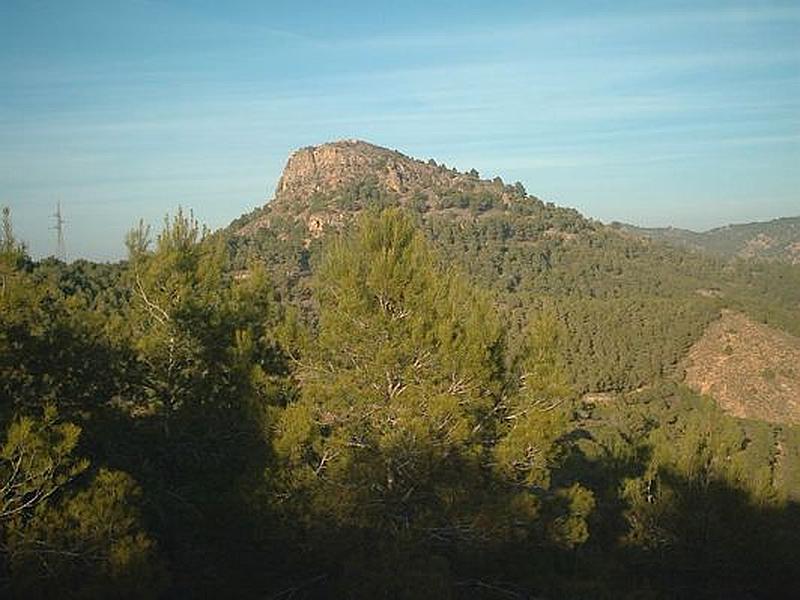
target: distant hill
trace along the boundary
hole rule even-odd
[[[786,217],[770,221],[728,225],[703,232],[698,232],[677,228],[645,228],[619,223],[612,224],[617,229],[632,234],[725,257],[755,258],[781,261],[800,265],[800,217]]]

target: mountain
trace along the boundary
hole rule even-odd
[[[612,224],[618,229],[631,234],[725,257],[755,258],[787,262],[793,264],[800,264],[800,217],[786,217],[764,222],[728,225],[702,232],[670,227],[664,228],[645,228],[619,223]]]
[[[507,185],[501,179],[482,180],[475,171],[460,173],[432,160],[422,161],[365,142],[348,140],[300,149],[290,157],[276,189],[275,198],[261,208],[234,221],[225,233],[232,252],[233,268],[244,271],[252,260],[264,261],[284,293],[313,322],[315,307],[308,282],[329,233],[343,231],[364,210],[395,206],[410,211],[445,263],[458,269],[474,283],[492,292],[498,304],[508,313],[511,350],[521,347],[517,335],[536,314],[554,314],[563,329],[562,351],[571,383],[581,394],[629,393],[666,378],[683,380],[687,356],[695,343],[714,346],[718,341],[705,335],[709,326],[718,321],[724,309],[739,312],[756,323],[771,325],[764,335],[774,331],[800,335],[796,312],[800,302],[800,268],[777,261],[732,263],[718,255],[692,252],[619,225],[609,226],[527,194],[521,184]],[[779,406],[785,399],[777,386],[768,387],[757,394],[748,394],[746,386],[732,393],[740,404]],[[698,351],[692,363],[693,375],[713,371],[718,357],[706,350]],[[779,408],[768,411],[739,409],[731,413],[781,419],[788,415]],[[770,224],[771,230],[791,232],[791,219]],[[788,377],[800,382],[800,372]]]
[[[246,234],[288,218],[304,222],[310,237],[318,237],[326,226],[341,224],[346,216],[351,216],[366,207],[391,197],[393,202],[420,212],[437,211],[463,211],[471,208],[484,212],[496,206],[508,206],[512,201],[525,195],[522,185],[507,186],[498,178],[491,182],[479,179],[478,172],[462,173],[430,160],[426,162],[409,157],[401,153],[358,140],[343,140],[299,149],[291,155],[277,184],[275,198],[262,209],[247,218],[241,227],[240,233]]]

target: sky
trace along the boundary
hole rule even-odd
[[[345,138],[363,139],[422,159],[433,158],[461,170],[478,169],[482,176],[523,182],[530,193],[604,221],[623,221],[646,226],[672,225],[700,230],[724,224],[800,215],[800,1],[649,2],[419,1],[388,2],[336,1],[0,0],[0,205],[11,206],[16,232],[37,258],[57,251],[52,216],[57,202],[62,203],[68,256],[110,261],[124,256],[123,235],[142,218],[156,225],[182,205],[214,229],[268,201],[289,154],[295,148]]]

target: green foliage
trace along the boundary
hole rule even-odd
[[[10,293],[9,288],[15,287],[17,273],[24,267],[28,258],[23,245],[18,243],[14,235],[10,210],[8,207],[2,207],[2,221],[0,224],[0,301],[4,300],[7,294]]]
[[[51,406],[45,409],[43,418],[22,417],[17,419],[9,426],[0,457],[0,522],[21,518],[35,509],[87,468],[87,462],[71,456],[78,442],[80,429],[71,423],[59,423],[56,409]]]
[[[130,287],[131,302],[124,322],[117,322],[118,331],[128,339],[140,365],[139,396],[136,400],[144,410],[156,410],[168,420],[171,413],[186,407],[214,404],[226,406],[239,401],[250,383],[261,378],[265,367],[275,368],[275,347],[267,331],[279,318],[278,306],[274,304],[268,279],[260,265],[254,265],[237,279],[225,271],[226,251],[223,238],[207,236],[194,218],[179,212],[173,220],[166,223],[156,242],[154,251],[148,251],[147,228],[141,226],[129,235],[128,243],[131,255],[125,281]]]
[[[12,266],[25,258],[25,249],[23,245],[17,241],[13,231],[13,226],[9,207],[4,206],[2,209],[2,215],[0,225],[0,255],[2,262]]]
[[[518,370],[521,386],[508,398],[506,410],[502,412],[504,424],[501,429],[503,434],[498,441],[494,451],[497,468],[506,479],[528,487],[533,486],[543,489],[550,488],[550,470],[556,466],[563,453],[558,441],[568,430],[571,406],[567,402],[573,392],[566,380],[558,352],[560,327],[552,314],[543,314],[530,324]]]
[[[556,543],[565,548],[572,549],[586,542],[590,536],[588,520],[596,505],[593,493],[579,484],[574,484],[569,487],[560,489],[556,495],[557,500],[563,505],[562,513],[554,519],[550,527],[550,535]]]
[[[6,268],[0,300],[0,421],[5,426],[16,411],[36,414],[47,404],[55,404],[61,413],[70,418],[80,418],[87,409],[110,400],[118,389],[118,371],[124,365],[109,360],[115,353],[102,334],[102,317],[89,307],[90,301],[80,293],[68,294],[59,288],[56,278],[48,275],[38,268],[32,271],[24,264],[10,264],[0,261]]]
[[[552,311],[566,328],[565,361],[570,383],[580,391],[632,391],[656,379],[672,374],[687,350],[724,306],[742,311],[761,321],[797,334],[796,300],[800,291],[800,270],[796,266],[768,263],[739,262],[731,263],[626,236],[580,216],[577,212],[542,203],[530,197],[514,201],[504,213],[491,211],[479,219],[458,220],[445,215],[433,215],[423,223],[426,234],[450,263],[458,266],[484,288],[498,288],[498,300],[512,315],[509,346],[513,354],[520,352],[526,322],[541,309]],[[700,294],[707,289],[716,290],[711,295]]]
[[[128,474],[101,469],[86,489],[80,489],[78,478],[89,466],[88,460],[75,456],[81,428],[73,424],[59,421],[55,408],[47,407],[42,418],[20,417],[9,426],[0,457],[0,537],[3,541],[0,558],[11,575],[11,590],[19,597],[51,597],[56,593],[69,597],[95,598],[116,587],[124,598],[155,598],[164,584],[164,573],[157,560],[155,545],[142,528],[136,505],[140,492]]]
[[[418,196],[410,214],[389,208],[400,200],[366,179],[302,207],[363,211],[357,223],[311,241],[304,223],[289,214],[263,213],[275,229],[242,236],[204,230],[192,216],[179,212],[154,238],[143,223],[128,235],[129,260],[115,265],[29,260],[8,225],[0,242],[0,418],[7,433],[0,452],[0,594],[22,597],[133,597],[566,598],[783,597],[792,584],[792,555],[799,542],[800,434],[797,427],[734,419],[675,382],[685,351],[723,306],[737,308],[790,331],[796,329],[797,270],[785,264],[726,263],[631,239],[497,182],[487,194],[478,187]]]
[[[15,520],[6,529],[8,558],[13,578],[13,592],[21,597],[46,597],[97,598],[114,589],[119,598],[157,598],[166,583],[164,570],[157,558],[155,542],[143,531],[137,507],[141,494],[133,480],[126,474],[101,469],[86,489],[66,496],[53,506],[40,507],[25,521]]]
[[[397,213],[386,212],[364,217],[351,237],[333,242],[316,276],[315,287],[320,307],[319,337],[299,362],[297,375],[302,385],[302,397],[281,416],[275,443],[276,452],[286,463],[288,470],[287,492],[300,503],[304,497],[311,515],[320,514],[339,523],[393,530],[433,526],[465,494],[463,473],[477,469],[485,432],[482,425],[502,385],[502,330],[488,300],[438,265],[436,259],[409,219]]]
[[[798,507],[788,501],[787,472],[793,468],[791,461],[784,461],[784,453],[795,451],[783,427],[736,419],[722,413],[711,401],[673,384],[662,384],[648,390],[616,399],[616,403],[592,406],[584,425],[592,438],[582,441],[582,449],[592,462],[588,471],[601,470],[601,481],[618,481],[618,488],[608,488],[598,502],[598,514],[609,524],[617,514],[620,518],[618,529],[609,532],[619,563],[637,562],[639,580],[646,580],[653,589],[681,584],[696,597],[726,597],[748,587],[762,590],[764,597],[779,597],[789,584],[787,557],[800,538],[800,530],[790,522]]]

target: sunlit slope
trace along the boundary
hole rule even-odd
[[[692,347],[687,358],[686,381],[695,390],[713,397],[724,410],[734,416],[775,422],[800,423],[800,339],[770,327],[755,322],[742,314],[725,310],[719,320],[710,325],[700,339]]]

